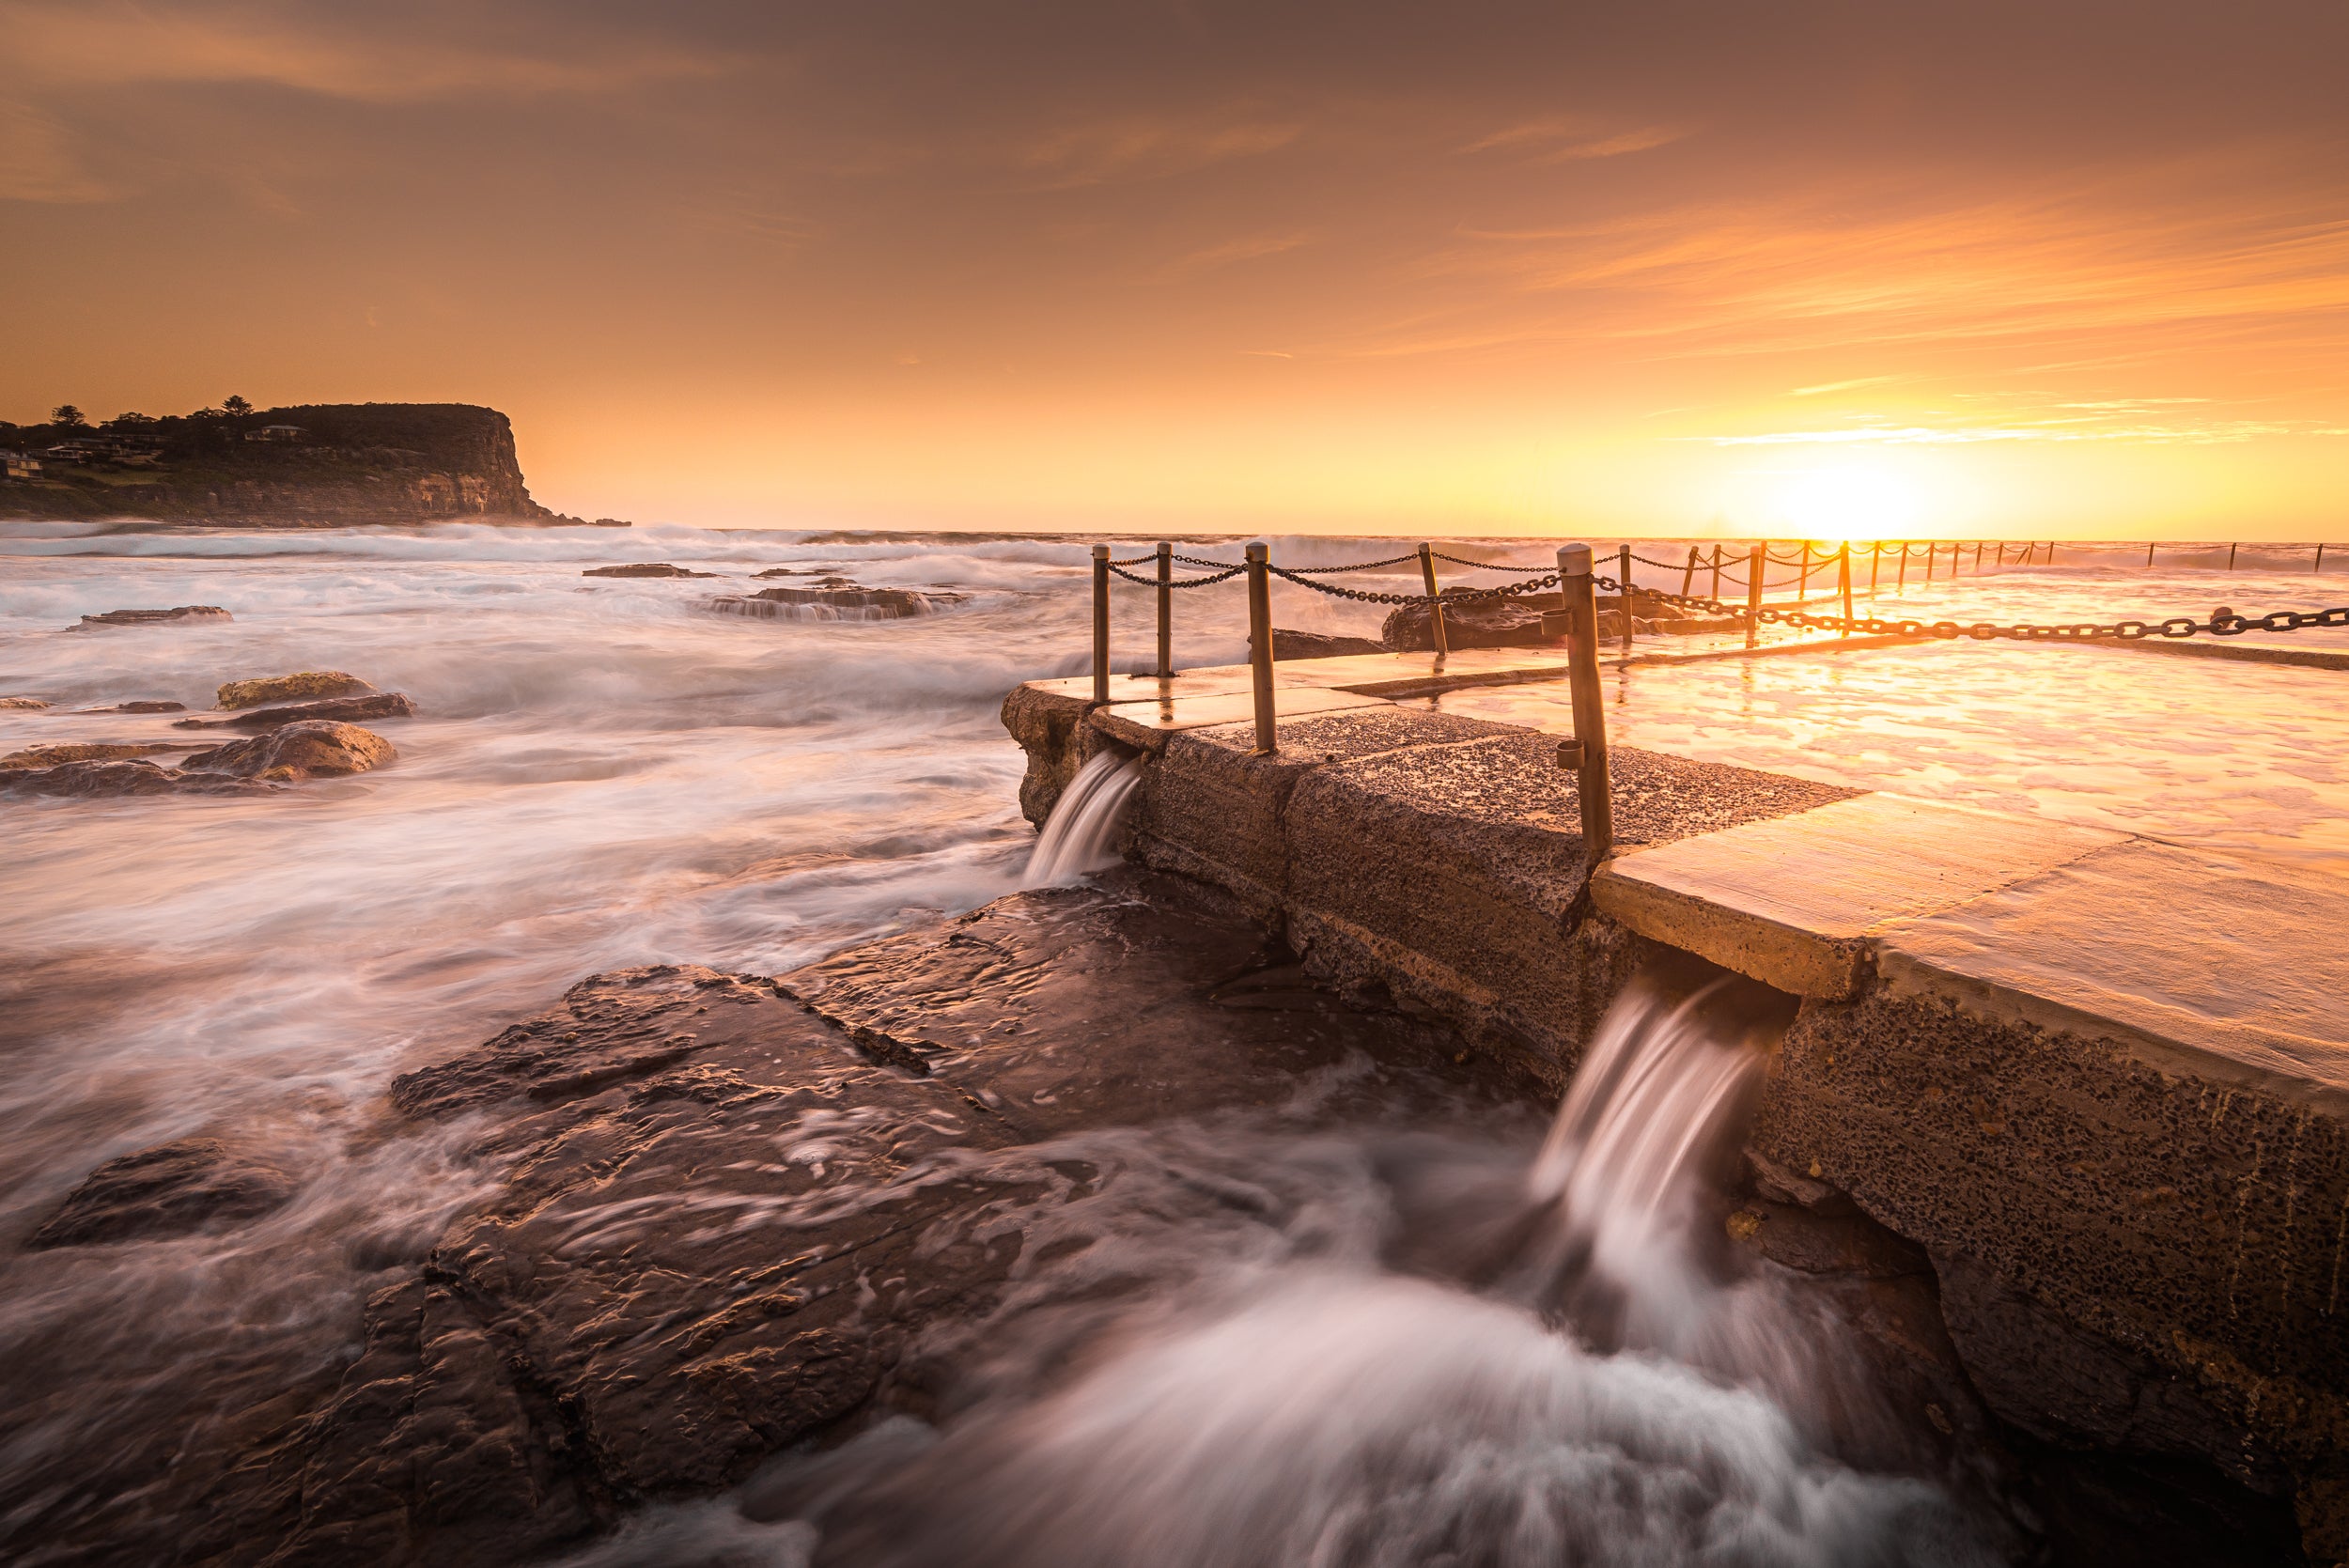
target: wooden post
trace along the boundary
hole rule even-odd
[[[1632,574],[1633,563],[1631,547],[1626,544],[1619,549],[1620,615],[1621,621],[1621,648],[1626,655],[1630,652],[1633,642],[1633,588]]]
[[[1846,540],[1841,547],[1838,553],[1839,578],[1845,625],[1840,634],[1846,637],[1850,635],[1850,623],[1854,616],[1853,591],[1849,554],[1849,544]]]
[[[1568,614],[1569,683],[1574,730],[1582,751],[1578,782],[1586,863],[1594,867],[1611,848],[1612,826],[1603,703],[1599,673],[1592,550],[1586,543],[1560,547],[1557,556],[1563,603]],[[1623,585],[1626,607],[1629,586],[1626,579]]]
[[[1430,626],[1434,651],[1439,659],[1448,654],[1448,639],[1440,602],[1430,604]],[[1425,593],[1432,598],[1438,598],[1439,590],[1430,544],[1422,542],[1418,551],[1422,567]]]
[[[2146,566],[2149,569],[2154,566],[2155,543],[2149,542],[2148,549]]]
[[[1876,594],[1880,566],[1881,541],[1872,541],[1871,551],[1871,572],[1868,592],[1872,599]]]
[[[1700,552],[1698,547],[1691,545],[1688,551],[1688,556],[1684,571],[1684,579],[1681,594],[1684,598],[1691,596],[1694,573],[1699,564]]]
[[[1160,541],[1157,548],[1157,601],[1158,622],[1157,673],[1161,681],[1173,676],[1171,658],[1171,592],[1172,542]]]
[[[1811,569],[1811,545],[1807,539],[1800,542],[1800,567],[1796,603],[1799,605],[1807,597],[1807,583]]]
[[[1937,542],[1928,540],[1927,565],[1925,581],[1929,583],[1933,581],[1937,551]]]
[[[1981,572],[1981,556],[1983,546],[1982,541],[1977,541],[1974,551],[1974,562],[1978,577]]]
[[[2230,549],[2228,568],[2231,572],[2235,569],[2236,555],[2239,546],[2239,542],[2231,542]]]
[[[1761,608],[1767,558],[1767,540],[1751,545],[1749,557],[1748,624],[1747,648],[1758,645],[1759,612]]]
[[[1269,618],[1268,546],[1253,542],[1244,547],[1251,634],[1251,657],[1253,700],[1255,754],[1271,754],[1277,750],[1273,678],[1273,635]]]
[[[1717,541],[1712,547],[1711,555],[1711,580],[1708,597],[1717,602],[1719,598],[1720,587],[1720,573],[1723,557],[1723,546]]]
[[[1094,593],[1093,601],[1093,651],[1092,655],[1093,702],[1105,705],[1110,699],[1110,607],[1109,603],[1110,547],[1104,544],[1092,546]]]
[[[2323,543],[2319,543],[2316,548],[2315,564],[2312,571],[2317,574],[2321,574],[2323,555],[2326,547]]]
[[[1905,585],[1906,563],[1910,553],[1910,546],[1908,541],[1903,540],[1900,546],[1900,560],[1896,583],[1896,595],[1905,592]]]

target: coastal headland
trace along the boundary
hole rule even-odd
[[[77,416],[41,426],[0,427],[0,520],[102,520],[130,518],[172,523],[289,528],[465,521],[537,525],[580,524],[535,502],[523,478],[509,418],[495,409],[465,404],[368,403],[303,405],[158,417],[130,414],[92,427]]]

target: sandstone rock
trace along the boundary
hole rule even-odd
[[[235,741],[190,755],[181,765],[189,772],[221,773],[268,782],[298,782],[311,778],[358,773],[396,761],[397,751],[383,737],[353,724],[312,719],[284,725],[254,738]]]
[[[1557,640],[1543,626],[1543,615],[1563,608],[1560,594],[1539,593],[1504,598],[1446,598],[1444,612],[1448,645],[1453,648],[1535,645]],[[1741,622],[1708,617],[1656,600],[1643,590],[1634,600],[1634,630],[1638,633],[1679,634],[1737,627]],[[1414,603],[1396,608],[1382,626],[1382,642],[1398,652],[1433,648],[1429,607]],[[1621,637],[1620,598],[1603,595],[1595,599],[1601,644]]]
[[[585,569],[581,575],[591,577],[620,578],[711,578],[720,574],[693,570],[662,562],[650,563],[633,563]]]
[[[39,710],[51,708],[52,705],[45,700],[22,696],[0,697],[0,710]]]
[[[120,760],[187,749],[185,745],[166,742],[136,743],[64,743],[39,745],[0,756],[0,769],[22,768],[46,768],[71,762]]]
[[[371,683],[346,673],[334,671],[305,671],[289,675],[229,682],[220,687],[216,694],[216,708],[233,710],[284,702],[371,693],[377,690]]]
[[[174,727],[198,730],[226,728],[254,733],[264,732],[296,722],[323,720],[346,722],[413,716],[417,707],[406,694],[381,692],[251,709],[226,720],[185,719],[175,722]]]
[[[948,592],[929,592],[894,588],[868,588],[852,585],[809,588],[770,588],[750,596],[722,596],[709,601],[709,608],[720,613],[755,617],[815,620],[871,621],[922,616],[963,601],[968,596]]]
[[[105,1162],[95,1169],[36,1231],[26,1245],[32,1250],[182,1234],[215,1222],[248,1220],[275,1210],[290,1199],[298,1185],[288,1172],[257,1156],[210,1138],[192,1138],[152,1147]]]
[[[1388,650],[1382,642],[1365,638],[1317,633],[1275,628],[1272,632],[1274,660],[1280,660],[1326,658],[1381,653]],[[1252,657],[1252,638],[1249,644]]]
[[[231,613],[222,607],[193,605],[165,609],[120,610],[81,616],[81,627],[147,625],[195,620],[233,620]]]
[[[177,701],[163,700],[135,700],[107,706],[78,710],[84,714],[115,713],[139,714],[184,711],[185,705]]]
[[[267,784],[228,777],[191,775],[141,760],[73,761],[43,768],[0,768],[0,788],[31,794],[87,798],[155,795],[178,792],[210,794],[245,792],[269,788]]]
[[[817,587],[834,588],[856,586],[851,579],[819,568],[805,568],[779,567],[768,568],[753,575],[759,580],[797,576],[815,578]]]

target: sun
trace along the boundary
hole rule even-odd
[[[1788,524],[1807,537],[1826,541],[1902,537],[1912,532],[1920,515],[1920,497],[1912,486],[1901,476],[1879,470],[1841,466],[1806,471],[1790,476],[1780,505]]]

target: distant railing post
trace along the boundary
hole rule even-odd
[[[2316,548],[2315,563],[2313,569],[2313,574],[2321,574],[2323,554],[2326,547],[2323,543],[2319,543]]]
[[[1797,585],[1797,606],[1807,598],[1807,587],[1808,578],[1811,574],[1811,545],[1807,539],[1800,542],[1800,567]]]
[[[1110,546],[1097,544],[1092,547],[1094,589],[1093,609],[1093,701],[1101,705],[1110,701]]]
[[[1440,600],[1430,604],[1430,624],[1433,650],[1439,659],[1448,654],[1448,640]],[[1437,599],[1439,592],[1430,545],[1423,541],[1418,551],[1422,567],[1424,591],[1431,600]]]
[[[1161,540],[1157,547],[1157,596],[1158,628],[1157,673],[1161,681],[1173,675],[1171,655],[1171,621],[1172,593],[1171,589],[1172,544]]]
[[[2154,566],[2155,546],[2155,542],[2149,542],[2147,555],[2146,566],[2149,569]]]
[[[1973,563],[1979,576],[1981,572],[1981,557],[1983,544],[1980,541],[1976,541]]]
[[[1929,540],[1927,557],[1925,580],[1927,583],[1933,582],[1937,551],[1937,542]]]
[[[1905,585],[1906,566],[1910,553],[1910,542],[1903,540],[1900,549],[1901,552],[1896,581],[1896,596],[1905,593]]]
[[[1749,561],[1747,648],[1758,646],[1759,613],[1762,602],[1767,557],[1767,540],[1750,546]]]
[[[2235,569],[2236,555],[2239,546],[2239,542],[2231,542],[2230,547],[2228,569],[2231,572]]]
[[[1270,624],[1268,577],[1268,546],[1254,542],[1244,547],[1251,634],[1251,658],[1253,697],[1255,753],[1271,755],[1277,749],[1275,721],[1273,673],[1273,635]]]
[[[1680,592],[1683,598],[1690,597],[1694,573],[1699,565],[1700,553],[1698,546],[1690,545],[1688,551],[1688,560],[1684,568],[1684,577],[1682,588]]]
[[[1708,598],[1719,601],[1720,591],[1720,574],[1723,557],[1723,547],[1717,541],[1711,548],[1711,580]]]
[[[1854,617],[1853,590],[1849,558],[1850,547],[1847,540],[1839,549],[1839,584],[1843,599],[1844,626],[1840,635],[1850,636],[1850,623]]]
[[[1634,632],[1632,605],[1633,596],[1632,577],[1633,560],[1631,547],[1624,544],[1619,551],[1620,613],[1621,619],[1621,649],[1626,656],[1632,648]]]
[[[1872,541],[1871,550],[1871,570],[1868,593],[1872,599],[1876,594],[1881,552],[1881,541]]]
[[[1603,699],[1600,681],[1593,553],[1587,543],[1563,546],[1557,551],[1562,600],[1568,616],[1569,685],[1574,730],[1580,746],[1578,785],[1587,863],[1594,867],[1611,849],[1612,829]],[[1624,582],[1626,606],[1629,583]]]

